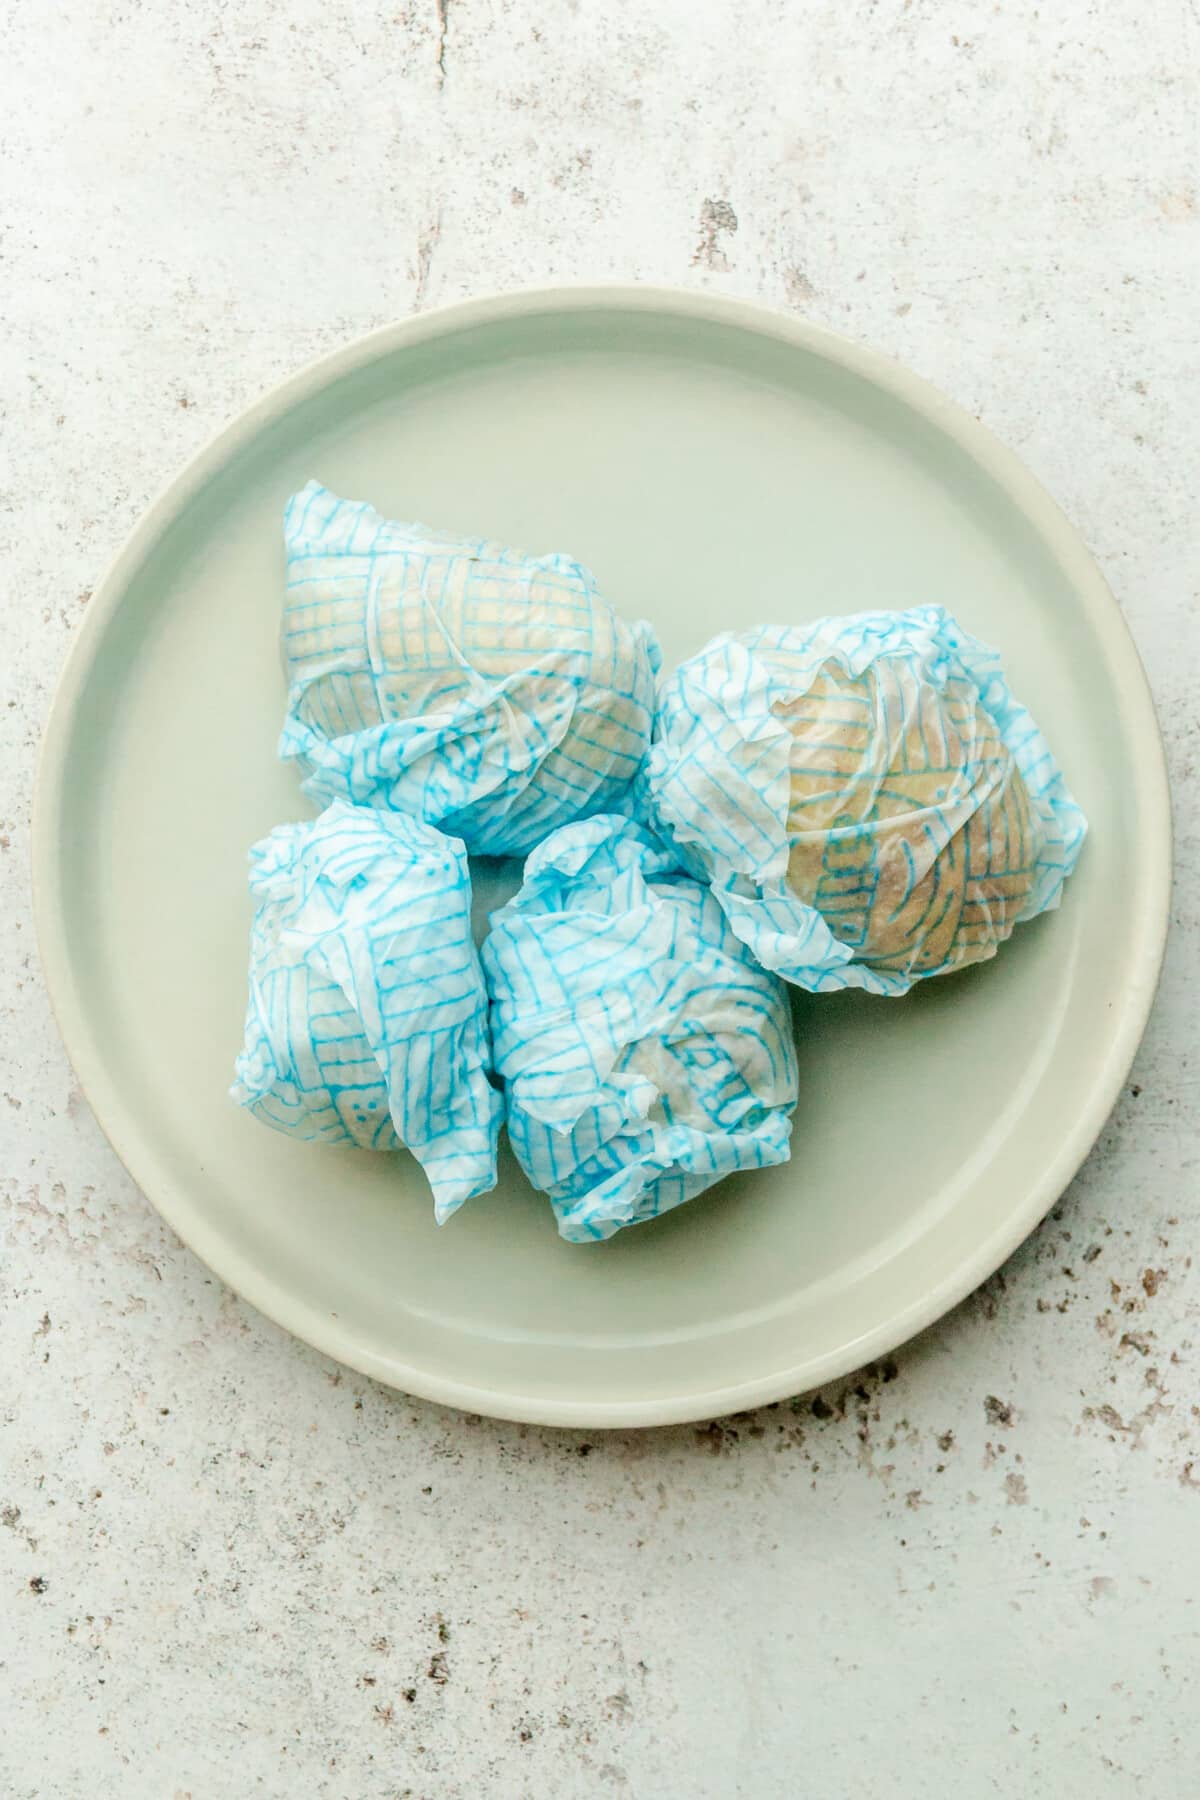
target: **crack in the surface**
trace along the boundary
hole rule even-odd
[[[450,0],[436,0],[437,30],[436,53],[437,85],[440,90],[444,85],[447,72],[446,61],[448,18]]]
[[[434,221],[419,234],[417,253],[417,277],[414,304],[415,310],[420,311],[424,306],[428,290],[433,257],[440,238],[442,226],[442,211],[440,206]]]

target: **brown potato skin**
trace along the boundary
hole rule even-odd
[[[773,708],[791,731],[788,884],[797,897],[819,909],[836,935],[873,968],[917,975],[957,968],[989,957],[1011,933],[1033,887],[1035,826],[1027,786],[970,683],[950,681],[945,688],[899,681],[884,658],[856,677],[831,658],[804,695]]]

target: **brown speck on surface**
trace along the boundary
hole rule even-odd
[[[527,203],[527,196],[523,190],[514,187],[511,191],[510,198],[510,204],[515,207],[524,207]]]
[[[1004,1485],[1008,1504],[1023,1506],[1028,1504],[1029,1495],[1026,1479],[1022,1474],[1016,1471],[1011,1471],[1005,1476]]]
[[[694,1440],[698,1447],[706,1449],[714,1456],[719,1456],[727,1449],[737,1444],[739,1440],[739,1433],[733,1426],[725,1422],[713,1420],[706,1426],[695,1430]]]
[[[729,272],[730,264],[720,241],[723,236],[731,236],[739,231],[737,215],[726,199],[705,199],[701,208],[699,222],[700,237],[692,259],[693,266],[700,266],[716,273]]]
[[[30,1579],[28,1585],[31,1591],[36,1594],[40,1595],[46,1592],[49,1584],[46,1578],[38,1574]]]
[[[816,297],[816,288],[806,273],[798,265],[789,265],[784,270],[784,283],[785,293],[789,304],[798,307],[804,306]]]
[[[975,1298],[984,1318],[990,1321],[998,1316],[1001,1303],[1007,1293],[1007,1280],[1003,1270],[999,1270],[976,1291]]]
[[[1149,1297],[1154,1297],[1157,1293],[1161,1283],[1167,1279],[1167,1271],[1161,1268],[1157,1269],[1147,1268],[1142,1272],[1141,1283],[1145,1294]]]
[[[1014,1420],[1014,1414],[1011,1405],[1002,1401],[994,1395],[989,1395],[985,1398],[984,1405],[985,1415],[989,1424],[1006,1427],[1011,1426]]]
[[[427,1667],[426,1674],[427,1679],[436,1684],[443,1685],[449,1680],[450,1674],[446,1656],[444,1652],[440,1651],[433,1655]]]
[[[952,1429],[947,1429],[938,1436],[936,1441],[939,1449],[944,1453],[949,1451],[955,1443],[955,1435]]]

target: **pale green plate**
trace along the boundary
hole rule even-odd
[[[46,732],[35,833],[37,910],[46,971],[67,1045],[96,1114],[134,1176],[181,1237],[247,1300],[324,1351],[405,1390],[490,1414],[593,1427],[701,1418],[785,1396],[849,1370],[928,1324],[993,1271],[1054,1202],[1094,1139],[1127,1072],[1151,1003],[1166,927],[1170,821],[1159,735],[1140,664],[1115,604],[1077,537],[1030,476],[973,421],[912,376],[849,343],[744,304],[643,288],[517,294],[421,316],[368,338],[306,370],[221,435],[150,511],[87,611]],[[411,1161],[296,1145],[260,1127],[225,1098],[242,1025],[247,939],[246,848],[269,827],[308,811],[274,754],[284,701],[278,651],[283,501],[310,476],[393,515],[582,558],[621,611],[653,620],[672,661],[724,627],[937,602],[1002,650],[1014,687],[1042,724],[1093,829],[1060,913],[1021,929],[995,963],[890,1001],[852,995],[796,1000],[801,1089],[791,1166],[736,1179],[663,1219],[596,1246],[567,1246],[505,1152],[500,1188],[437,1230],[423,1179]]]

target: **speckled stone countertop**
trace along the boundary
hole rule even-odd
[[[190,1800],[257,1794],[375,1800],[635,1795],[646,1800],[1193,1795],[1200,1781],[1195,1695],[1200,1560],[1197,1101],[1196,498],[1199,491],[1200,19],[1193,0],[981,4],[955,0],[662,0],[650,9],[607,0],[58,0],[6,10],[0,81],[0,520],[4,562],[0,790],[0,1168],[5,1212],[0,1527],[0,1791],[6,1796]],[[698,1429],[586,1437],[464,1418],[378,1388],[293,1342],[233,1298],[166,1230],[107,1148],[72,1077],[40,984],[26,881],[33,750],[67,643],[110,556],[159,484],[223,422],[303,360],[412,309],[506,286],[586,277],[661,280],[763,299],[891,351],[978,413],[1055,493],[1097,554],[1148,664],[1173,765],[1180,865],[1172,942],[1157,1008],[1129,1085],[1086,1166],[1043,1228],[981,1292],[895,1358],[813,1396]]]

